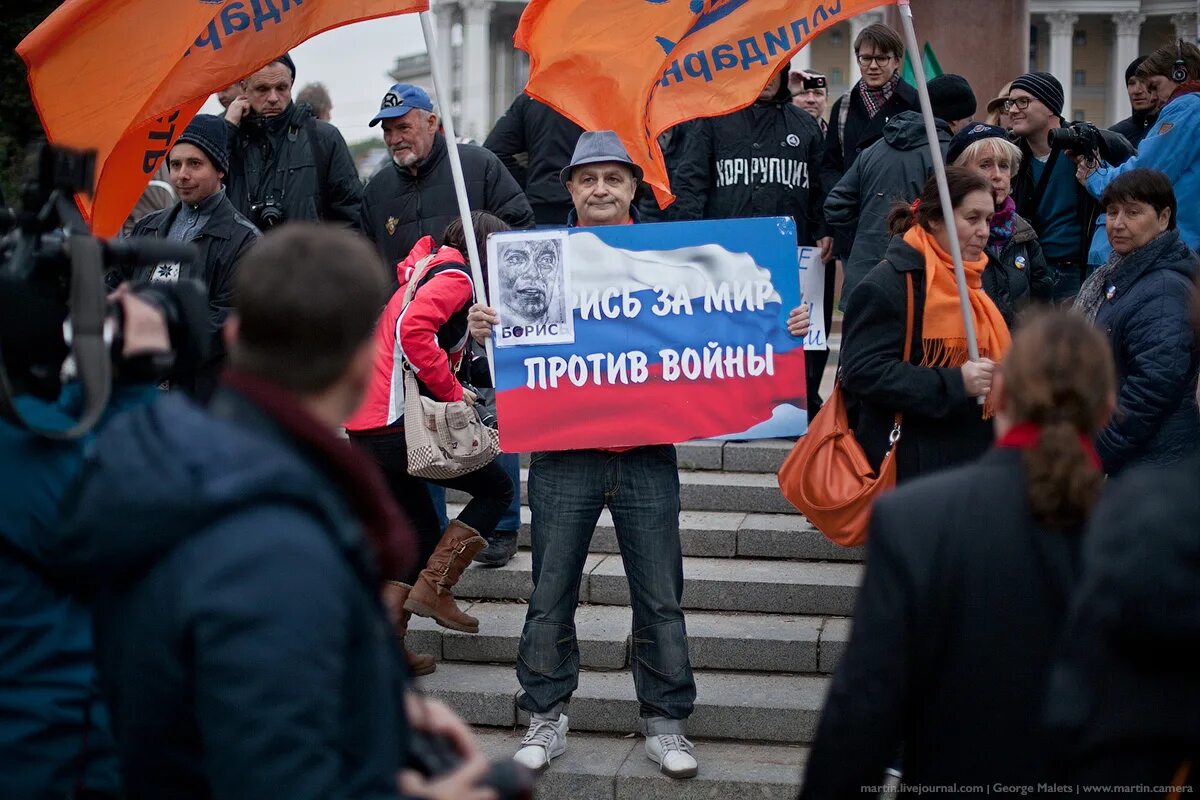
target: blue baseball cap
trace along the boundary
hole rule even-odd
[[[402,117],[414,109],[419,109],[429,112],[433,112],[433,104],[427,92],[418,86],[407,84],[394,84],[382,99],[379,111],[368,125],[372,127],[385,119]]]

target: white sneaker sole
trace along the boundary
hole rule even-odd
[[[525,762],[518,759],[514,756],[513,760],[538,773],[542,772],[548,768],[552,760],[564,754],[566,750],[565,742],[561,747],[551,750],[546,750],[547,756],[546,761],[537,767],[531,766]]]
[[[661,758],[654,754],[647,752],[647,757],[655,763],[659,764],[661,773],[673,779],[686,779],[695,777],[698,773],[698,766],[679,770],[670,770],[663,764]]]

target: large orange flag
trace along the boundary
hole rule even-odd
[[[663,204],[673,199],[657,138],[662,132],[685,120],[726,114],[750,105],[786,60],[817,35],[840,22],[895,0],[552,0],[530,0],[513,41],[530,55],[531,67],[527,92],[589,130],[610,129],[616,131]]]
[[[110,236],[116,233],[172,144],[210,94],[250,74],[293,47],[323,31],[361,20],[427,10],[427,0],[130,0],[67,0],[16,48],[27,65],[33,98],[49,142],[98,151],[96,188],[91,198],[81,195],[78,200],[96,235]]]

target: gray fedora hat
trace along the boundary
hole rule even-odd
[[[560,179],[564,185],[569,181],[572,171],[575,167],[596,163],[614,162],[628,165],[632,170],[636,179],[640,181],[643,176],[643,170],[630,158],[626,149],[613,130],[584,132],[578,141],[570,164],[560,171]]]

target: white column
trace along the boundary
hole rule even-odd
[[[854,42],[863,30],[873,24],[882,24],[884,20],[883,12],[868,12],[850,19],[850,34],[849,38],[850,52],[850,69],[847,75],[847,87],[853,87],[861,78],[861,72],[854,49]]]
[[[806,46],[796,53],[791,62],[791,72],[809,71],[812,67],[812,57],[811,46]]]
[[[1072,92],[1074,75],[1073,66],[1073,51],[1074,27],[1078,21],[1078,15],[1064,12],[1054,12],[1046,15],[1050,28],[1049,71],[1063,84],[1064,96],[1063,117],[1068,121],[1073,120]]]
[[[1200,15],[1196,12],[1185,12],[1171,16],[1171,21],[1175,28],[1177,38],[1190,42],[1196,43],[1199,34],[1198,27],[1200,24]]]
[[[451,87],[458,85],[461,77],[454,64],[452,36],[457,8],[457,0],[434,0],[431,4],[431,11],[434,16],[436,35],[437,56],[449,81]],[[449,96],[444,98],[435,96],[434,100],[441,114],[453,112],[453,97]],[[449,89],[450,95],[454,90]]]
[[[1126,11],[1114,14],[1112,19],[1115,27],[1114,44],[1110,58],[1111,62],[1110,89],[1107,107],[1108,124],[1113,125],[1130,114],[1130,109],[1125,81],[1125,69],[1139,54],[1139,44],[1141,27],[1146,20],[1146,15],[1135,11]]]
[[[462,108],[463,127],[459,135],[473,138],[480,142],[486,137],[491,119],[491,96],[489,74],[491,66],[490,26],[491,16],[495,3],[490,0],[462,0],[464,10]]]

